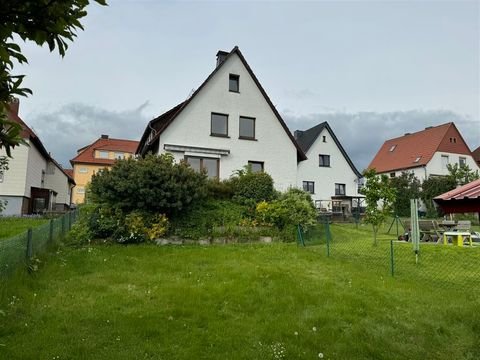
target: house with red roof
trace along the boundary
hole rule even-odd
[[[93,175],[97,172],[102,169],[111,167],[117,159],[121,159],[128,158],[134,155],[138,145],[138,141],[111,138],[107,135],[101,135],[101,137],[90,144],[77,150],[77,155],[70,161],[73,167],[73,177],[76,183],[73,194],[72,201],[77,204],[85,202],[85,190]]]
[[[472,153],[474,159],[479,167],[480,167],[480,146],[476,148]]]
[[[450,164],[468,165],[471,170],[480,170],[479,166],[475,161],[472,152],[464,140],[454,123],[450,122],[442,125],[428,127],[423,130],[413,133],[407,133],[402,136],[385,141],[368,167],[375,170],[380,174],[386,174],[392,177],[399,176],[403,171],[412,172],[421,182],[431,176],[439,176],[448,174],[447,165]]]
[[[10,120],[21,125],[22,129],[21,135],[27,145],[18,145],[12,149],[12,158],[9,159],[8,168],[0,177],[0,200],[7,203],[2,215],[20,215],[53,211],[64,211],[70,209],[71,203],[71,191],[75,183],[73,177],[59,164],[55,160],[46,149],[38,136],[19,116],[19,103],[16,99],[10,105],[7,115]],[[3,148],[0,152],[0,156],[6,155]]]

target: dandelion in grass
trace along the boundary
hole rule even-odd
[[[324,354],[323,353],[319,353],[318,356],[321,360],[322,359],[324,358]]]
[[[296,330],[294,333],[295,336],[298,336],[298,332]]]
[[[316,326],[315,328],[314,326],[312,329],[313,332],[316,332],[317,330]]]

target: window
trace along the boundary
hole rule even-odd
[[[211,158],[203,158],[187,156],[185,158],[187,162],[195,171],[206,170],[208,178],[219,178],[219,159]]]
[[[456,143],[456,138],[454,137],[450,137],[449,141],[450,139],[450,143]]]
[[[88,173],[88,168],[84,167],[80,167],[79,169],[79,173]]]
[[[264,162],[252,161],[248,161],[248,164],[251,168],[252,172],[256,173],[259,172],[263,172],[264,170]]]
[[[459,157],[459,166],[465,166],[466,164],[466,158],[464,157]]]
[[[393,152],[395,149],[397,145],[392,145],[389,150],[391,152]]]
[[[446,169],[448,164],[449,164],[449,157],[446,155],[442,155],[441,158],[442,169]]]
[[[330,155],[324,155],[320,154],[319,157],[319,166],[322,167],[330,167]]]
[[[345,184],[341,184],[337,183],[335,185],[335,195],[344,195],[346,194],[345,187],[346,187]]]
[[[78,195],[79,194],[84,194],[85,192],[85,188],[83,187],[78,187],[76,191]]]
[[[239,92],[239,75],[231,74],[229,76],[229,91],[232,92]]]
[[[303,181],[303,190],[306,192],[313,194],[315,193],[314,188],[314,182],[312,181]]]
[[[322,136],[322,140],[325,144],[326,142],[326,136]]]
[[[213,136],[217,136],[228,137],[228,115],[225,114],[213,113],[211,115],[211,135]]]
[[[98,151],[98,158],[104,159],[108,159],[109,157],[109,152],[107,151]]]
[[[241,116],[239,120],[239,138],[242,139],[255,139],[255,118],[243,117]]]
[[[414,163],[418,163],[420,161],[421,157],[420,155],[419,157],[417,157],[414,161]]]
[[[391,172],[390,174],[390,178],[393,178],[397,175],[396,174],[395,172]]]
[[[122,152],[115,152],[114,157],[115,155],[115,159],[124,159],[125,157],[124,153]]]

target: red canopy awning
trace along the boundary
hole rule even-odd
[[[434,200],[442,209],[446,213],[457,213],[480,212],[480,179],[479,179],[435,197]]]

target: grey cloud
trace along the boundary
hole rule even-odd
[[[38,135],[47,149],[59,163],[66,167],[70,167],[69,160],[75,156],[78,149],[91,143],[103,134],[107,134],[111,137],[138,140],[143,132],[148,120],[143,112],[148,105],[148,101],[135,108],[122,111],[112,111],[80,103],[67,104],[56,111],[49,113],[32,113],[23,118],[34,130]]]
[[[361,171],[367,167],[384,141],[391,138],[401,136],[405,133],[419,131],[428,126],[434,126],[449,122],[454,122],[472,151],[480,145],[480,122],[475,121],[468,117],[446,110],[430,111],[412,110],[380,113],[376,112],[369,112],[349,113],[345,112],[312,114],[306,115],[294,115],[287,110],[284,114],[284,119],[291,130],[300,129],[304,130],[324,121],[328,122],[357,168]]]

